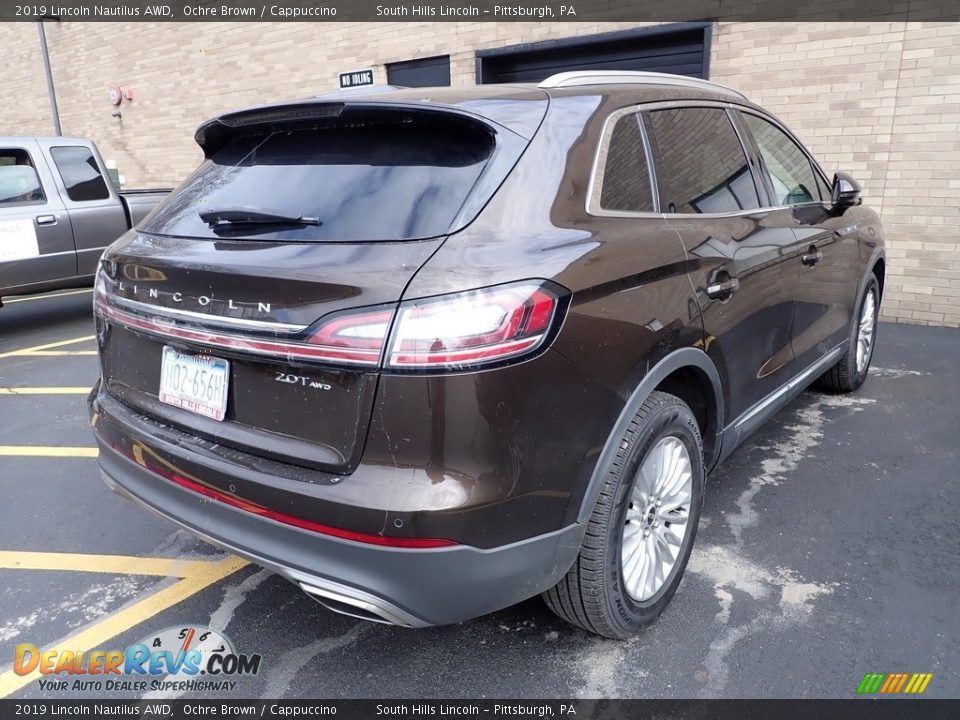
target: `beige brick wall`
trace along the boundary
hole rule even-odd
[[[960,325],[960,115],[960,23],[887,23],[721,24],[715,33],[710,79],[736,87],[783,119],[804,141],[828,171],[847,169],[863,184],[866,201],[881,212],[888,240],[888,278],[883,307],[884,318],[928,324]]]
[[[889,265],[884,317],[902,321],[960,326],[960,23],[720,23],[715,29],[711,57],[711,79],[736,87],[781,117],[807,143],[829,172],[843,168],[863,182],[866,200],[882,213],[889,240]],[[176,183],[197,164],[199,157],[191,132],[204,119],[227,108],[309,95],[336,87],[336,72],[374,66],[377,82],[385,81],[384,63],[449,53],[453,85],[474,83],[474,50],[635,27],[638,23],[373,23],[312,24],[180,23],[171,24],[69,23],[46,25],[64,134],[94,137],[105,158],[118,164],[130,187]],[[53,132],[34,25],[0,23],[0,59],[5,101],[0,104],[0,134],[48,134]],[[135,100],[122,106],[123,119],[114,118],[107,97],[111,85],[134,88]]]

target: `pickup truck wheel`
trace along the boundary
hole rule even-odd
[[[875,275],[871,273],[857,308],[845,353],[838,362],[817,380],[816,387],[835,392],[850,392],[859,388],[867,377],[875,345],[880,296],[879,284]]]
[[[677,588],[691,552],[702,506],[704,482],[703,447],[696,419],[688,406],[675,396],[655,391],[641,406],[623,437],[619,439],[619,453],[608,473],[588,523],[581,551],[565,578],[542,595],[550,608],[564,620],[600,635],[620,639],[630,637],[655,620],[667,606]]]

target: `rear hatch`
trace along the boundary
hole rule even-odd
[[[376,334],[388,332],[393,311],[410,279],[450,234],[470,223],[513,167],[528,141],[500,125],[468,113],[431,106],[315,102],[236,113],[205,124],[197,134],[207,158],[194,174],[142,223],[106,251],[97,278],[96,307],[104,386],[111,395],[150,418],[214,442],[273,459],[335,473],[349,473],[359,461],[372,411],[380,360]]]

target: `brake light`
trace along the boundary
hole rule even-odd
[[[386,366],[392,368],[464,369],[497,362],[533,352],[545,342],[557,315],[558,297],[543,286],[525,283],[477,290],[450,296],[403,302],[400,306]]]

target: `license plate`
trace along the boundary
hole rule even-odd
[[[170,347],[163,347],[159,399],[163,402],[220,421],[224,419],[227,402],[227,391],[229,375],[229,363],[225,359],[202,355],[189,355],[181,353]]]

